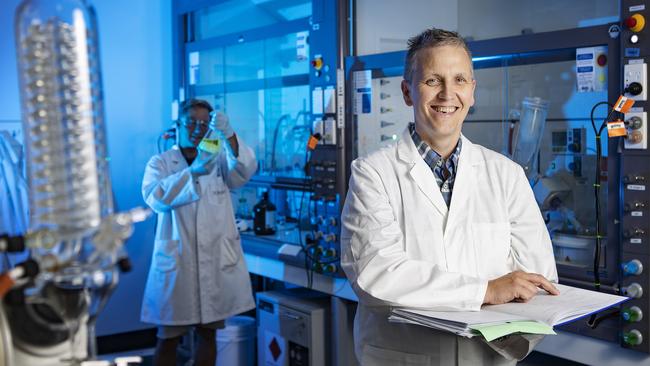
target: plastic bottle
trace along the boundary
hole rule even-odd
[[[276,206],[269,201],[269,196],[268,191],[263,193],[262,198],[254,207],[254,231],[256,235],[271,235],[276,233]]]

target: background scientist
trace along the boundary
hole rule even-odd
[[[217,114],[215,125],[228,141],[228,148],[223,148],[214,156],[196,149],[208,130],[212,108],[208,102],[201,100],[189,100],[182,105],[180,123],[177,127],[178,146],[150,159],[145,170],[141,191],[146,202],[158,215],[153,257],[144,295],[141,315],[142,321],[158,324],[158,341],[154,363],[158,365],[176,365],[176,349],[181,336],[195,326],[199,339],[195,360],[197,365],[214,365],[216,357],[215,330],[224,327],[224,319],[255,307],[248,272],[244,261],[229,190],[244,185],[257,170],[257,162],[252,150],[235,135],[226,115]]]

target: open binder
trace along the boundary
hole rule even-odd
[[[542,290],[534,298],[527,302],[514,302],[498,305],[484,305],[480,311],[434,311],[418,309],[398,308],[393,308],[389,317],[389,321],[416,324],[453,333],[460,336],[467,337],[482,336],[488,341],[513,333],[554,334],[553,327],[565,324],[617,305],[630,298],[557,284],[560,295],[551,295]]]

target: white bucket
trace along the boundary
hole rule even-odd
[[[224,329],[217,330],[217,366],[255,366],[255,361],[256,349],[255,345],[256,333],[256,323],[254,318],[245,316],[234,316],[226,320]]]

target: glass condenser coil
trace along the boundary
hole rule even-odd
[[[94,19],[83,2],[76,0],[57,1],[41,0],[25,1],[18,10],[15,24],[24,132],[27,155],[27,171],[30,188],[29,194],[30,208],[30,229],[54,231],[60,239],[65,241],[81,239],[99,226],[102,217],[112,213],[111,193],[108,167],[96,30]]]

